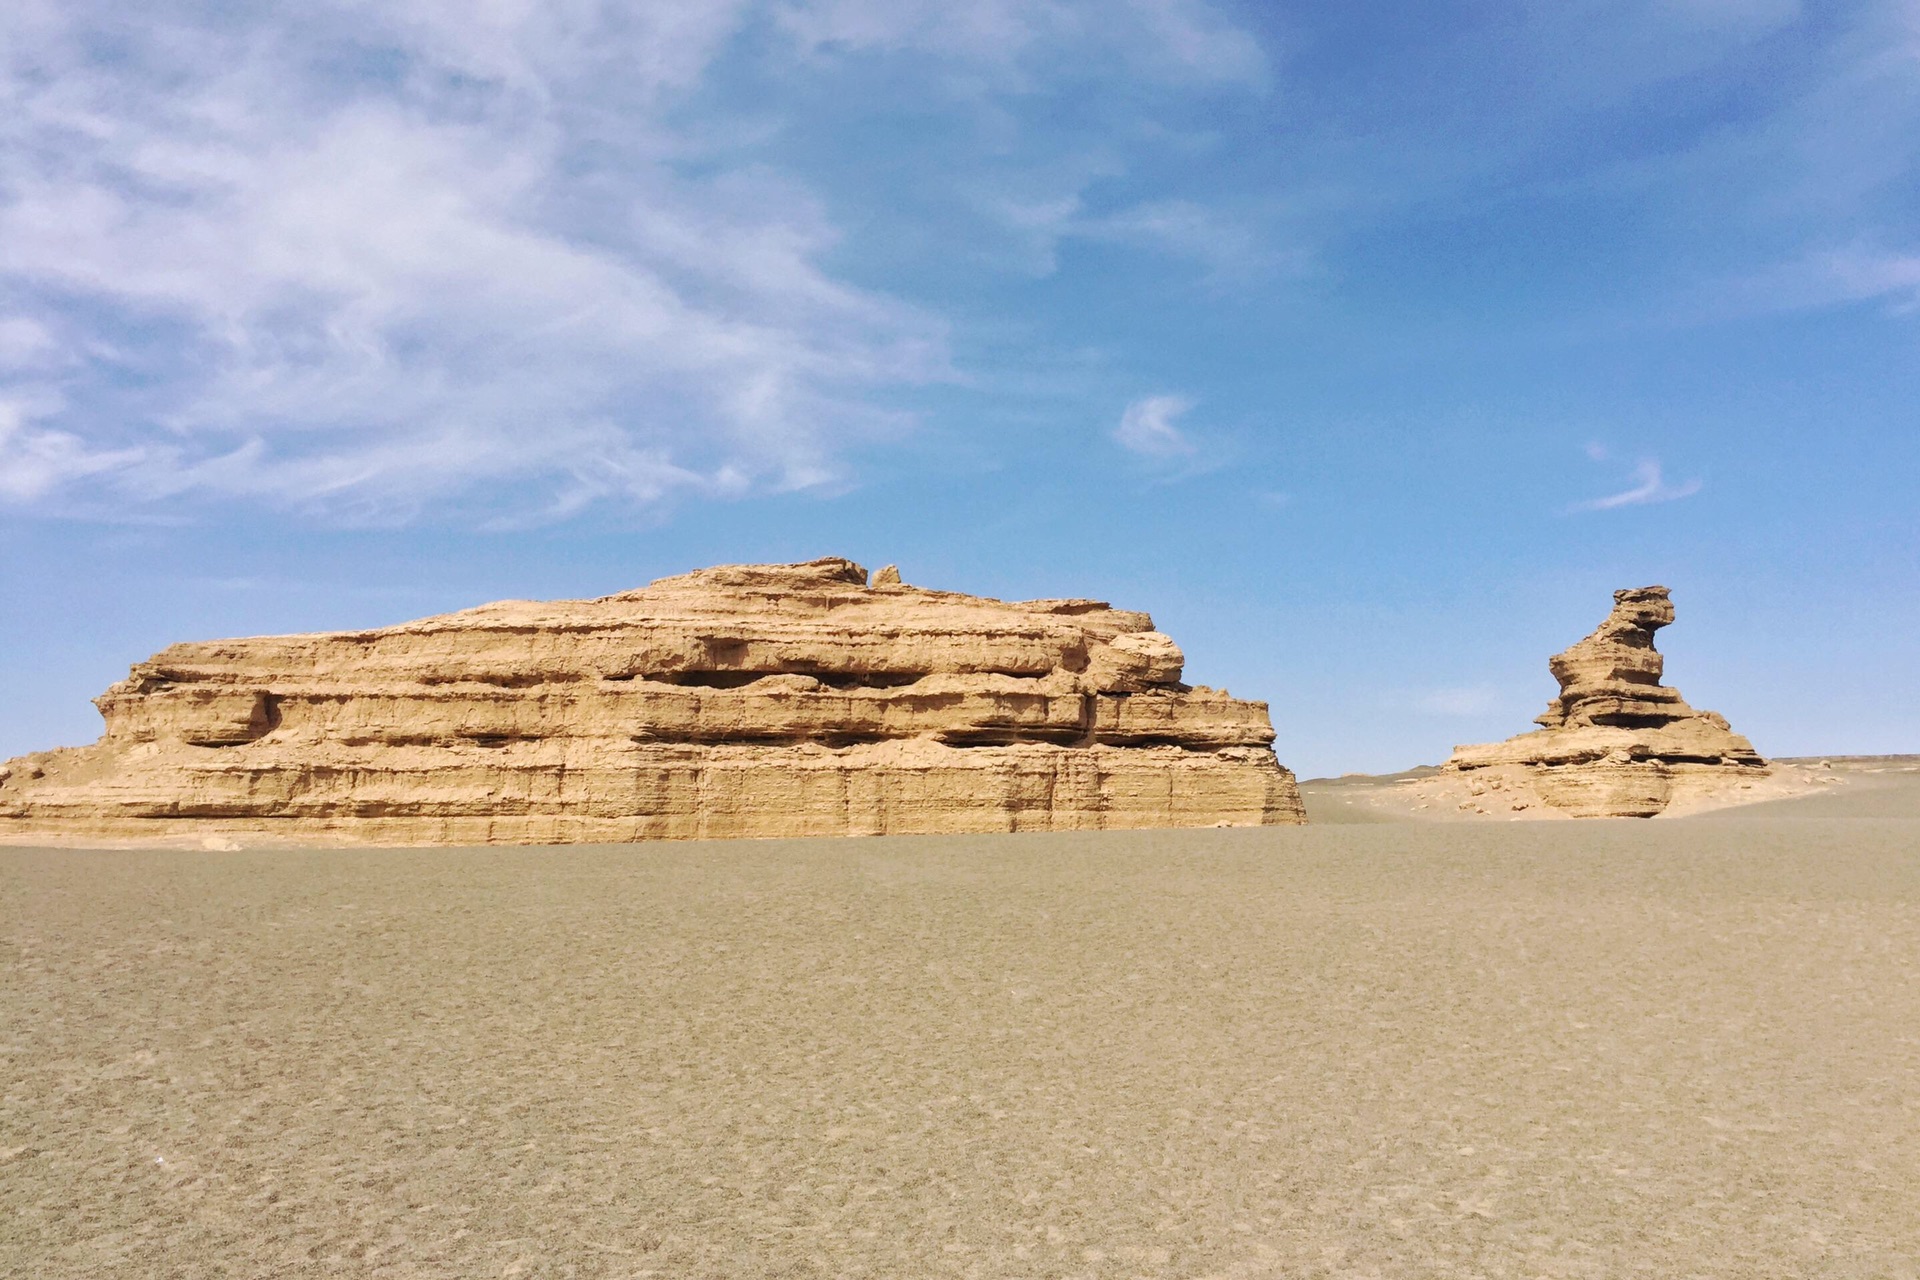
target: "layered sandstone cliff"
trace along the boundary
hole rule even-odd
[[[838,558],[801,565],[715,567],[594,601],[500,603],[380,630],[178,644],[155,655],[96,700],[107,729],[96,746],[25,756],[0,767],[0,837],[120,838],[180,834],[407,843],[505,843],[1251,825],[1304,821],[1293,777],[1275,761],[1266,706],[1182,683],[1183,654],[1145,615],[1082,599],[1012,603],[914,587]]]
[[[1457,747],[1444,771],[1471,777],[1477,796],[1489,796],[1496,808],[1523,810],[1538,803],[1576,817],[1617,816],[1650,817],[1677,803],[1701,801],[1766,776],[1770,769],[1746,738],[1734,733],[1720,714],[1691,709],[1677,690],[1661,684],[1664,660],[1654,647],[1654,633],[1676,617],[1667,587],[1656,586],[1615,592],[1613,611],[1594,633],[1549,660],[1561,691],[1537,722],[1542,728],[1498,743]]]

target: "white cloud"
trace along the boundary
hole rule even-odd
[[[1297,248],[1289,250],[1274,246],[1271,236],[1252,223],[1188,200],[1175,199],[1132,206],[1104,216],[1075,219],[1062,226],[1062,234],[1126,243],[1154,249],[1201,264],[1212,282],[1243,281],[1281,271],[1303,273],[1310,265],[1311,255]]]
[[[1920,254],[1903,254],[1857,247],[1815,255],[1806,265],[1806,301],[1812,304],[1850,302],[1891,297],[1902,311],[1920,305]]]
[[[1716,283],[1703,292],[1701,313],[1709,316],[1774,313],[1826,308],[1869,302],[1885,302],[1895,314],[1920,308],[1920,254],[1891,251],[1863,242],[1838,249],[1830,248],[1809,252],[1787,262],[1733,280]]]
[[[1209,285],[1245,285],[1282,275],[1305,276],[1315,268],[1314,254],[1306,247],[1281,243],[1283,233],[1257,211],[1233,210],[1181,198],[1142,202],[1101,211],[1089,208],[1088,189],[1125,171],[1112,157],[1096,154],[1076,156],[1027,175],[996,175],[999,188],[971,194],[973,202],[1017,243],[1019,268],[1041,277],[1057,271],[1062,244],[1073,241],[1126,246],[1199,265]]]
[[[1568,510],[1576,512],[1609,510],[1627,506],[1655,504],[1678,500],[1698,493],[1702,487],[1701,481],[1692,480],[1676,484],[1665,481],[1661,464],[1655,459],[1646,459],[1638,463],[1633,472],[1634,484],[1627,489],[1605,496],[1576,503]]]
[[[0,500],[31,501],[70,481],[114,470],[137,462],[137,450],[103,451],[93,448],[75,434],[40,425],[38,420],[58,411],[61,406],[57,397],[45,392],[30,392],[24,395],[0,395]]]
[[[297,7],[162,0],[135,12],[105,0],[21,0],[0,14],[0,391],[11,405],[6,493],[16,502],[70,493],[95,504],[230,497],[382,520],[471,499],[494,511],[565,513],[604,497],[647,503],[677,492],[725,495],[834,482],[847,447],[909,426],[892,393],[950,376],[943,319],[831,271],[839,230],[811,189],[753,157],[778,120],[686,109],[714,63],[748,27],[785,33],[802,62],[849,50],[878,56],[900,50],[1018,74],[1022,60],[1089,48],[1160,79],[1245,82],[1265,73],[1258,46],[1199,0],[980,4],[668,0],[637,6],[598,0],[329,0]]]
[[[911,50],[966,57],[1017,75],[1022,59],[1037,48],[1105,49],[1121,56],[1136,72],[1163,79],[1254,84],[1263,82],[1269,70],[1260,45],[1246,32],[1223,18],[1204,0],[1107,0],[1099,4],[1076,0],[977,0],[960,6],[939,0],[793,0],[776,8],[781,22],[802,46],[816,54],[842,50]]]
[[[30,369],[47,363],[58,354],[59,344],[44,324],[25,316],[0,317],[0,373]]]
[[[1196,452],[1196,446],[1175,423],[1193,408],[1193,401],[1180,395],[1157,395],[1143,398],[1129,405],[1112,437],[1125,449],[1143,457],[1162,460],[1190,456]]]
[[[1803,10],[1800,0],[1671,0],[1665,8],[1684,24],[1710,29],[1747,29],[1763,33],[1801,18]]]
[[[1263,217],[1180,199],[1101,200],[1095,187],[1127,177],[1141,147],[1180,150],[1214,143],[1211,124],[1203,119],[1188,134],[1167,126],[1155,113],[1179,89],[1193,101],[1265,91],[1271,72],[1260,43],[1203,0],[986,0],[961,6],[928,0],[797,0],[778,9],[783,26],[815,61],[884,54],[917,60],[914,111],[921,114],[934,104],[959,111],[983,147],[977,163],[941,175],[961,207],[984,223],[980,240],[960,247],[943,238],[944,252],[963,251],[993,267],[1046,277],[1057,271],[1062,243],[1073,240],[1125,245],[1196,262],[1214,284],[1299,264],[1298,250],[1274,250]],[[1094,125],[1077,124],[1055,105],[1098,79],[1116,87],[1126,104]]]
[[[808,192],[746,166],[692,178],[677,170],[677,142],[645,101],[696,78],[733,21],[726,6],[656,5],[624,24],[598,4],[441,6],[418,1],[392,10],[320,5],[301,22],[264,16],[212,30],[179,13],[122,24],[127,56],[100,61],[79,49],[105,5],[32,29],[0,82],[7,181],[0,197],[0,278],[41,310],[0,330],[0,356],[37,349],[51,319],[96,326],[93,413],[81,385],[37,435],[13,426],[10,496],[34,498],[80,477],[138,499],[217,493],[388,519],[486,487],[513,491],[515,508],[566,512],[604,495],[648,502],[679,490],[717,493],[818,484],[835,473],[843,445],[900,427],[871,393],[945,376],[943,325],[912,307],[833,278],[818,263],[835,233]],[[148,419],[129,423],[111,391],[124,360],[142,365]],[[369,74],[340,70],[356,47],[329,27],[352,19],[385,60]],[[581,147],[617,147],[617,162],[576,178]]]

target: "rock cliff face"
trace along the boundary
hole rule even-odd
[[[1492,795],[1497,807],[1523,809],[1538,801],[1577,817],[1620,816],[1651,817],[1673,804],[1768,775],[1768,766],[1745,738],[1733,733],[1723,716],[1690,708],[1677,690],[1660,684],[1664,660],[1654,647],[1654,632],[1676,617],[1667,587],[1655,586],[1615,592],[1613,610],[1596,631],[1549,661],[1561,691],[1537,722],[1543,728],[1496,744],[1457,747],[1445,770],[1472,775],[1478,794]]]
[[[0,837],[112,838],[178,834],[405,843],[518,843],[1279,824],[1305,820],[1292,775],[1276,763],[1266,705],[1181,683],[1183,654],[1145,615],[1082,599],[1012,603],[905,586],[891,567],[875,578],[847,559],[708,569],[603,599],[557,603],[505,602],[380,630],[178,644],[152,657],[96,700],[107,729],[96,746],[25,756],[0,767]]]
[[[1715,712],[1698,712],[1660,679],[1666,662],[1653,647],[1653,633],[1675,619],[1668,587],[1638,587],[1613,593],[1613,610],[1591,635],[1547,662],[1562,690],[1536,722],[1541,729],[1482,747],[1455,747],[1445,770],[1473,776],[1476,794],[1489,794],[1498,808],[1522,809],[1544,803],[1577,818],[1651,818],[1674,802],[1741,785],[1769,772],[1762,757]]]

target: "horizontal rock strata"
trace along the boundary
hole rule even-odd
[[[1542,728],[1498,743],[1457,747],[1444,769],[1472,776],[1474,794],[1505,810],[1541,803],[1575,817],[1651,817],[1675,804],[1699,801],[1769,774],[1767,762],[1718,713],[1691,709],[1676,689],[1662,685],[1663,658],[1654,647],[1654,633],[1676,617],[1667,587],[1656,586],[1615,592],[1613,611],[1595,632],[1549,661],[1561,691],[1537,722]]]
[[[0,767],[0,835],[118,838],[190,833],[406,843],[506,843],[1252,825],[1303,821],[1293,777],[1276,763],[1266,705],[1181,683],[1183,654],[1145,615],[1086,600],[1005,602],[908,586],[840,558],[799,565],[715,567],[595,601],[505,602],[380,630],[179,644],[153,656],[96,700],[107,729],[96,746],[29,755]]]

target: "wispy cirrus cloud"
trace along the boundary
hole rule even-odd
[[[1030,59],[1061,46],[1119,57],[1133,72],[1161,80],[1261,84],[1270,72],[1265,54],[1249,33],[1204,0],[1122,0],[1105,4],[1080,3],[1075,0],[979,0],[961,7],[935,0],[798,0],[774,6],[778,21],[810,53],[909,51],[961,56],[997,67],[1002,74],[1023,79],[1031,73]]]
[[[1189,458],[1198,453],[1198,447],[1177,424],[1194,406],[1194,401],[1184,396],[1163,394],[1141,398],[1128,406],[1113,433],[1114,440],[1125,450],[1140,457],[1160,461]]]
[[[1920,306],[1920,253],[1898,253],[1857,249],[1822,255],[1819,263],[1840,299],[1848,301],[1875,298],[1892,298],[1903,312]]]
[[[31,502],[74,478],[100,475],[138,464],[142,459],[139,449],[110,450],[94,447],[76,434],[44,425],[64,407],[56,395],[42,390],[20,395],[0,395],[0,499]]]
[[[1019,260],[1029,273],[1045,277],[1059,270],[1063,247],[1074,242],[1123,247],[1189,263],[1201,269],[1200,279],[1209,286],[1240,285],[1311,274],[1317,266],[1312,246],[1289,238],[1288,231],[1260,213],[1180,198],[1121,204],[1104,210],[1093,207],[1087,190],[1114,173],[1095,158],[1081,157],[1078,165],[1035,175],[1026,181],[1037,190],[991,191],[975,196],[980,208],[1021,245]]]
[[[374,13],[353,5],[318,5],[294,19],[263,7],[216,26],[185,5],[118,20],[119,58],[90,53],[109,6],[78,5],[16,39],[3,86],[7,178],[0,204],[0,278],[8,287],[7,332],[84,334],[59,376],[15,379],[15,392],[36,391],[40,413],[17,413],[0,455],[13,496],[40,497],[68,488],[121,503],[223,495],[373,518],[400,518],[478,490],[510,488],[514,507],[563,514],[605,496],[649,503],[675,492],[804,487],[832,474],[837,445],[898,425],[868,398],[875,390],[944,376],[942,324],[907,304],[835,280],[818,263],[836,233],[807,192],[751,166],[714,177],[685,177],[655,105],[698,72],[728,24],[726,7],[654,6],[626,27],[600,6],[507,7],[466,15],[420,2]],[[574,120],[598,104],[640,127],[618,147],[619,177],[569,173],[609,123]],[[605,60],[618,48],[636,55],[617,69]]]
[[[15,315],[0,319],[0,373],[18,372],[35,368],[58,356],[59,344],[51,332],[40,322],[30,317]]]
[[[603,500],[647,504],[683,493],[723,496],[837,483],[848,448],[910,427],[902,393],[953,377],[946,317],[833,268],[843,231],[814,186],[779,164],[780,111],[737,105],[710,85],[713,66],[744,45],[786,77],[832,76],[836,54],[932,59],[961,78],[992,73],[1015,85],[1045,58],[1090,57],[1176,82],[1247,82],[1263,73],[1258,46],[1201,0],[941,6],[826,0],[670,0],[639,6],[592,0],[472,7],[439,0],[207,6],[166,0],[132,13],[105,0],[24,0],[0,13],[0,488],[8,498],[98,508],[238,499],[352,519],[395,520],[462,505],[522,519],[564,515]]]
[[[1633,484],[1626,489],[1600,497],[1575,503],[1568,508],[1568,512],[1589,512],[1610,510],[1630,506],[1658,504],[1682,499],[1700,492],[1703,484],[1696,479],[1675,483],[1665,479],[1662,464],[1656,459],[1641,459],[1633,468]],[[1603,460],[1606,456],[1603,451],[1594,460]],[[1595,450],[1590,446],[1589,457],[1595,457]]]
[[[1145,248],[1200,264],[1209,283],[1246,282],[1276,275],[1301,275],[1312,269],[1313,254],[1301,245],[1280,245],[1269,229],[1258,225],[1256,220],[1190,200],[1176,199],[1128,206],[1103,215],[1079,216],[1064,221],[1060,228],[1060,235]]]
[[[1792,311],[1882,301],[1899,314],[1920,308],[1920,253],[1892,251],[1865,242],[1840,248],[1819,250],[1723,286],[1718,300],[1738,311]]]
[[[1709,115],[1710,127],[1628,163],[1599,170],[1600,181],[1689,212],[1691,227],[1711,227],[1670,280],[1689,281],[1665,318],[1693,323],[1885,300],[1895,314],[1910,309],[1915,292],[1913,245],[1916,233],[1912,188],[1920,172],[1920,9],[1910,0],[1852,0],[1839,6],[1767,5],[1695,5],[1699,14],[1732,19],[1722,30],[1739,31],[1738,21],[1751,18],[1746,47],[1775,69],[1736,119]]]

